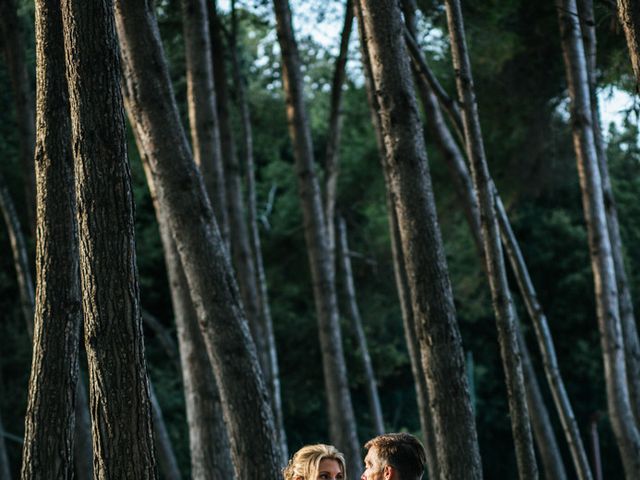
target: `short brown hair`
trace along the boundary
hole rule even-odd
[[[413,435],[406,433],[391,433],[378,436],[368,441],[363,447],[368,450],[374,447],[379,459],[395,468],[400,473],[402,480],[419,480],[425,471],[426,457],[425,449],[419,440]]]

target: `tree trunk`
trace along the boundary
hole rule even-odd
[[[591,444],[592,462],[594,474],[594,480],[603,480],[601,456],[599,439],[598,426],[598,419],[599,415],[596,411],[592,416],[590,420],[590,436]]]
[[[359,352],[362,358],[368,401],[375,434],[380,436],[384,431],[384,423],[378,390],[373,368],[367,345],[366,338],[359,309],[357,302],[351,263],[350,252],[348,244],[346,226],[344,219],[341,217],[337,219],[338,225],[338,232],[340,259],[340,263],[343,275],[343,284],[345,292],[345,297],[349,308],[349,312],[357,342]]]
[[[237,23],[235,7],[235,0],[231,1],[232,22],[232,32],[229,49],[231,56],[236,96],[240,112],[246,169],[247,215],[251,238],[251,249],[253,253],[259,290],[259,304],[269,349],[270,366],[272,377],[269,385],[271,402],[274,413],[283,460],[289,458],[283,411],[280,382],[279,367],[265,271],[264,266],[257,214],[253,144],[253,136],[250,115],[249,104],[245,91],[245,77],[242,73],[240,63],[238,59],[237,31]]]
[[[149,163],[148,172],[156,189],[158,203],[165,212],[170,231],[175,242],[199,324],[218,386],[229,435],[236,477],[244,479],[272,479],[278,477],[281,463],[279,451],[273,442],[275,431],[266,388],[261,377],[254,344],[251,339],[228,257],[199,173],[192,159],[180,120],[159,35],[153,2],[117,0],[116,5],[117,27],[119,31],[125,81],[123,86],[131,120]],[[149,72],[155,72],[155,82],[148,82]]]
[[[181,0],[183,20],[183,32],[185,44],[187,98],[193,157],[203,176],[206,190],[222,233],[222,237],[228,248],[229,245],[229,227],[224,166],[221,149],[218,114],[216,106],[217,102],[214,86],[208,23],[206,13],[205,0]]]
[[[582,193],[583,208],[588,230],[590,254],[594,278],[597,312],[603,356],[609,415],[622,459],[627,479],[640,478],[640,437],[632,412],[626,378],[626,370],[614,264],[605,211],[602,183],[593,131],[588,79],[585,55],[578,20],[575,0],[557,0],[556,4],[559,18],[563,54],[571,101],[572,130]]]
[[[163,415],[152,384],[150,382],[150,398],[152,410],[154,433],[154,443],[160,472],[164,480],[181,480],[182,477],[178,468],[172,444],[165,424]]]
[[[344,24],[341,36],[339,52],[335,65],[331,89],[330,110],[324,168],[325,172],[324,184],[325,188],[325,214],[329,252],[331,259],[331,265],[335,267],[336,236],[335,229],[335,209],[337,193],[337,182],[339,171],[339,149],[341,134],[341,113],[342,95],[349,44],[353,21],[353,0],[347,0],[345,13]]]
[[[506,379],[513,438],[514,438],[519,475],[521,479],[536,479],[538,475],[528,411],[525,396],[524,382],[518,344],[516,336],[515,313],[508,285],[493,198],[492,183],[486,160],[473,83],[471,68],[466,46],[462,14],[459,0],[445,0],[447,16],[458,93],[463,109],[463,119],[465,138],[480,215],[484,248],[484,258],[488,274],[497,326],[502,360]]]
[[[21,19],[17,16],[17,5],[15,0],[2,0],[0,4],[0,32],[4,49],[4,54],[10,77],[14,102],[24,185],[25,203],[29,229],[32,235],[35,236],[36,216],[35,204],[36,200],[34,160],[35,135],[34,102],[30,78],[25,57],[25,34]]]
[[[605,142],[603,138],[597,93],[596,68],[596,44],[595,25],[592,0],[579,0],[579,9],[584,45],[586,54],[594,138],[602,182],[603,193],[608,230],[610,238],[618,292],[618,298],[624,343],[627,378],[632,408],[636,421],[636,425],[640,425],[640,346],[631,294],[623,257],[623,247],[621,237],[616,203],[609,174]]]
[[[624,29],[633,70],[636,78],[636,89],[640,88],[640,3],[634,0],[617,0],[618,12],[619,19]]]
[[[143,480],[157,477],[153,448],[153,436],[140,313],[134,242],[133,205],[126,148],[126,135],[120,89],[120,65],[113,13],[113,4],[107,0],[82,1],[62,0],[62,10],[75,168],[80,267],[83,302],[85,342],[89,367],[95,475],[99,479],[114,478]]]
[[[437,218],[424,144],[402,32],[402,22],[397,3],[391,0],[379,1],[356,1],[360,25],[365,28],[359,34],[371,67],[374,91],[377,99],[387,158],[386,166],[399,227],[414,315],[419,334],[424,368],[427,378],[436,440],[439,469],[442,478],[481,478],[481,467],[474,418],[469,398],[469,391],[460,336],[455,317],[455,310]]]
[[[35,315],[27,318],[27,322],[33,330],[33,352],[25,426],[22,472],[22,479],[72,479],[74,467],[73,460],[76,385],[78,378],[79,329],[82,317],[78,265],[78,240],[75,216],[76,206],[74,191],[73,161],[70,142],[71,134],[64,64],[64,45],[62,19],[59,8],[38,0],[36,7],[37,97],[38,101],[36,160],[37,201],[39,214],[36,235],[36,265],[37,295]],[[20,278],[21,289],[32,291],[31,280]],[[23,263],[28,273],[25,251]]]
[[[93,455],[92,446],[91,423],[89,408],[89,401],[83,376],[80,374],[76,388],[75,419],[74,465],[75,467],[75,477],[79,480],[89,480],[93,479]]]
[[[292,27],[291,16],[288,0],[274,0],[278,38],[282,54],[282,76],[287,104],[287,115],[290,134],[294,148],[295,166],[304,220],[305,237],[308,250],[318,322],[326,391],[328,399],[331,440],[346,456],[350,476],[357,478],[361,468],[360,446],[357,437],[355,418],[349,390],[340,329],[334,278],[334,271],[329,253],[326,226],[318,182],[315,174],[312,141],[303,95],[303,87],[299,57]]]

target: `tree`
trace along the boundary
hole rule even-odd
[[[640,82],[640,4],[632,0],[617,0],[617,5],[619,20],[623,27],[627,43],[632,66],[636,79],[636,90]]]
[[[112,2],[98,0],[89,2],[65,1],[61,3],[71,122],[76,190],[80,269],[84,318],[85,344],[89,367],[95,474],[97,478],[149,479],[157,476],[153,447],[152,423],[140,315],[133,232],[133,207],[127,158],[123,103],[120,91],[120,68]]]

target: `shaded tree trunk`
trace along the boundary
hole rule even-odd
[[[255,347],[251,339],[226,250],[205,191],[203,181],[193,161],[180,120],[168,73],[152,1],[133,2],[118,0],[116,4],[116,17],[120,40],[125,82],[123,87],[133,128],[148,158],[150,175],[156,190],[157,201],[165,213],[187,282],[191,298],[220,393],[222,406],[231,444],[235,475],[244,479],[273,479],[279,475],[280,453],[273,441],[276,435],[267,392],[260,372]],[[155,82],[148,82],[148,72],[155,72]]]
[[[220,142],[219,123],[211,57],[211,48],[209,34],[209,27],[206,13],[205,0],[181,0],[185,46],[187,89],[187,98],[193,158],[200,169],[225,244],[229,247],[229,225],[224,166]]]
[[[579,173],[583,207],[588,232],[591,261],[594,278],[598,323],[601,339],[609,415],[622,459],[627,479],[640,478],[640,435],[633,416],[627,384],[624,346],[620,319],[615,270],[605,211],[602,183],[593,130],[586,60],[578,20],[575,0],[557,0],[556,4],[560,26],[564,62],[571,100],[571,112],[573,139]]]
[[[78,356],[80,324],[82,319],[78,256],[78,233],[75,216],[76,209],[69,109],[64,64],[65,57],[62,19],[59,6],[36,1],[37,110],[36,170],[38,217],[36,233],[36,274],[37,288],[35,317],[27,317],[27,323],[33,330],[33,350],[24,438],[22,479],[72,479],[74,470],[73,456],[74,450],[76,387],[78,379]],[[30,278],[26,278],[27,288],[32,291]],[[21,289],[25,280],[20,279]]]
[[[91,423],[89,408],[89,401],[83,376],[80,373],[76,387],[75,420],[74,464],[75,466],[75,477],[79,480],[89,480],[93,479],[93,457],[92,446]]]
[[[638,89],[640,84],[640,3],[634,0],[617,0],[618,16],[624,30],[632,66],[636,79],[636,89]]]
[[[166,480],[181,480],[181,475],[177,465],[177,461],[174,452],[172,444],[165,424],[163,415],[152,384],[150,382],[150,399],[152,412],[154,431],[154,441],[159,468],[162,478]]]
[[[315,174],[312,141],[303,95],[303,88],[299,57],[292,27],[291,15],[288,0],[274,0],[278,38],[282,54],[282,76],[287,104],[287,118],[294,151],[296,176],[303,214],[305,238],[308,251],[319,330],[320,344],[323,361],[323,369],[328,403],[331,440],[346,456],[350,476],[357,478],[360,472],[361,459],[354,412],[349,391],[340,328],[334,277],[334,270],[329,253],[325,219],[318,182]]]
[[[140,314],[134,242],[133,205],[126,148],[126,137],[120,83],[120,68],[112,2],[105,0],[84,1],[62,0],[62,11],[75,169],[79,249],[85,340],[89,369],[95,477],[99,479],[114,478],[143,480],[157,477],[153,448],[153,437]]]
[[[500,349],[506,380],[513,438],[514,438],[519,475],[521,479],[537,479],[538,471],[534,451],[529,415],[525,398],[525,389],[519,350],[516,334],[515,313],[507,280],[493,198],[492,182],[487,165],[474,90],[472,73],[466,46],[461,8],[458,0],[446,0],[446,9],[458,95],[463,106],[463,121],[467,154],[470,162],[473,182],[479,207],[484,249],[484,258],[491,288],[492,301],[496,319]]]
[[[251,247],[254,257],[259,294],[259,304],[269,348],[269,358],[271,371],[270,396],[274,413],[283,459],[288,459],[287,439],[284,424],[279,368],[274,331],[261,245],[256,200],[255,173],[253,146],[253,135],[248,101],[245,89],[245,77],[242,73],[240,63],[238,59],[237,30],[237,23],[235,5],[235,0],[231,1],[232,27],[229,50],[231,57],[236,95],[240,113],[242,129],[242,135],[245,159],[246,173],[247,217],[250,230]]]
[[[21,19],[17,16],[17,4],[15,0],[2,0],[0,4],[0,32],[4,49],[4,54],[10,77],[14,102],[24,186],[25,203],[29,229],[32,235],[35,236],[36,216],[35,204],[36,200],[34,160],[35,134],[35,122],[34,101],[30,78],[25,57],[25,34]]]
[[[402,34],[403,25],[397,2],[391,1],[356,1],[359,24],[364,29],[359,34],[371,68],[373,84],[379,111],[386,153],[386,168],[400,233],[408,281],[411,293],[413,314],[419,334],[423,363],[429,391],[440,474],[442,478],[481,478],[482,474],[474,418],[469,397],[469,391],[460,336],[455,317],[455,310],[435,208],[426,155],[409,66]]]
[[[579,9],[587,66],[594,138],[602,182],[603,193],[608,232],[610,237],[612,253],[618,290],[618,298],[624,343],[627,378],[629,389],[632,409],[636,420],[636,425],[640,425],[640,344],[629,283],[626,272],[623,255],[623,250],[616,204],[609,173],[605,142],[603,137],[597,93],[596,68],[596,43],[595,24],[592,0],[580,0],[578,5]]]
[[[338,226],[338,235],[340,263],[343,275],[343,285],[348,308],[361,357],[365,374],[365,381],[368,401],[375,434],[380,436],[384,431],[384,424],[381,406],[373,367],[369,353],[361,316],[357,302],[348,243],[346,225],[343,217],[337,218]]]

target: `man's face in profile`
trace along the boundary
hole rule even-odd
[[[361,477],[361,480],[381,480],[385,477],[383,476],[384,470],[384,466],[380,460],[377,451],[376,447],[371,447],[368,452],[364,460],[365,464],[365,470]]]

